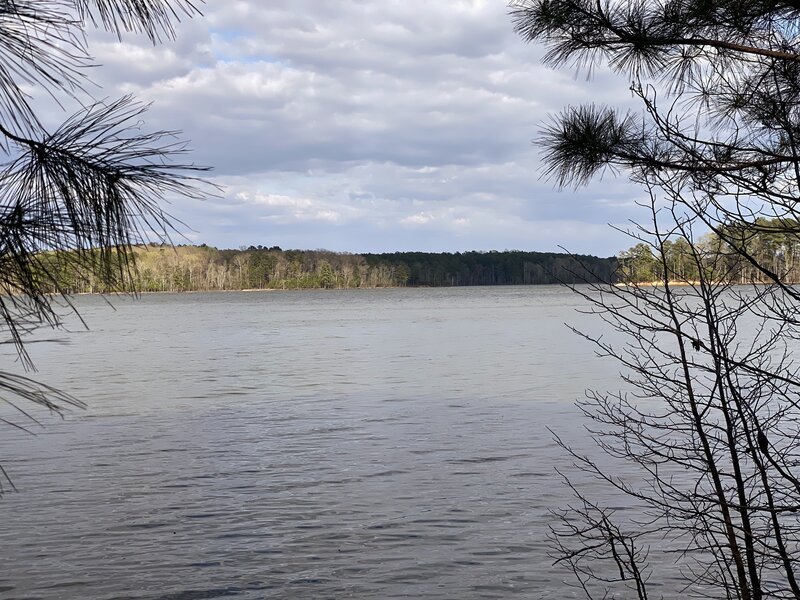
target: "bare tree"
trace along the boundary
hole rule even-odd
[[[568,565],[587,598],[625,597],[800,598],[797,569],[800,556],[800,381],[792,356],[798,345],[798,289],[786,284],[772,261],[754,253],[735,225],[796,238],[798,234],[800,99],[800,5],[792,2],[653,0],[522,0],[511,3],[517,30],[527,39],[548,43],[548,63],[589,68],[603,62],[630,78],[632,95],[642,103],[642,114],[623,113],[606,106],[569,107],[546,127],[542,141],[551,174],[561,185],[581,185],[605,169],[625,172],[644,189],[642,209],[647,216],[628,231],[635,241],[650,246],[662,278],[658,285],[598,285],[576,289],[619,334],[616,340],[588,335],[602,354],[620,362],[624,381],[618,393],[590,392],[581,405],[598,452],[579,452],[562,443],[574,459],[575,469],[564,475],[575,496],[575,504],[557,513],[560,523],[553,528],[554,555],[558,563]],[[688,241],[692,280],[670,262],[667,248],[679,238]],[[753,266],[752,286],[733,286],[741,277],[741,260]],[[699,243],[710,232],[716,248]]]
[[[146,108],[130,97],[99,101],[90,98],[86,86],[92,61],[86,42],[86,26],[98,26],[118,34],[137,33],[146,35],[154,43],[173,36],[176,21],[199,13],[192,0],[9,0],[0,2],[0,150],[6,157],[0,168],[0,322],[26,369],[34,368],[23,343],[25,335],[41,326],[60,327],[60,306],[71,309],[67,293],[57,276],[63,261],[77,262],[113,288],[134,268],[132,246],[149,237],[167,237],[172,222],[162,206],[168,195],[199,196],[198,167],[184,161],[185,146],[172,131],[142,131],[141,120]],[[0,400],[14,409],[21,420],[3,416],[0,421],[21,428],[35,419],[20,402],[29,401],[57,412],[70,405],[81,405],[77,399],[23,376],[0,371]],[[37,115],[28,93],[31,88],[51,97],[80,104],[82,109],[51,131]],[[48,292],[58,290],[62,301]]]

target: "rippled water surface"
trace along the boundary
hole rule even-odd
[[[577,311],[581,299],[558,287],[159,295],[114,299],[115,311],[98,297],[79,297],[78,305],[91,330],[64,335],[65,344],[32,344],[29,348],[43,379],[87,401],[89,409],[70,413],[64,421],[45,417],[46,428],[36,437],[0,427],[0,460],[19,490],[0,499],[0,598],[128,598],[186,600],[213,598],[570,598],[546,557],[547,510],[566,501],[553,468],[566,462],[553,445],[547,426],[578,435],[573,401],[588,387],[618,387],[614,365],[595,358],[591,348],[562,324],[598,325]]]

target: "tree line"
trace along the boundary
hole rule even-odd
[[[71,253],[45,253],[40,261],[52,280],[52,293],[58,289],[76,293],[106,293],[121,290],[151,292],[211,291],[261,289],[342,289],[390,287],[430,287],[599,283],[641,283],[668,280],[689,283],[699,281],[702,267],[704,278],[727,283],[765,282],[770,278],[745,257],[752,254],[784,283],[800,283],[800,222],[760,218],[751,223],[729,223],[723,236],[709,233],[693,244],[683,237],[663,241],[661,249],[643,241],[611,258],[554,253],[507,251],[437,253],[411,252],[364,254],[339,253],[323,250],[284,250],[279,247],[252,246],[240,249],[219,249],[209,246],[151,244],[134,247],[132,257],[117,254],[105,268],[119,271],[114,278],[97,271],[98,261],[75,260]]]
[[[740,283],[769,281],[768,277],[747,259],[743,249],[767,266],[785,283],[800,283],[800,222],[761,218],[751,223],[729,223],[725,235],[707,234],[693,244],[683,237],[663,241],[661,249],[643,241],[611,258],[553,253],[510,251],[436,253],[408,252],[365,254],[338,253],[324,250],[284,250],[279,247],[252,246],[240,249],[219,249],[209,246],[151,244],[134,247],[132,257],[117,255],[106,268],[117,270],[120,276],[110,278],[96,269],[97,261],[78,261],[68,253],[48,253],[40,260],[53,282],[52,287],[74,293],[103,293],[120,290],[120,280],[124,291],[163,292],[269,289],[338,289],[396,287],[430,287],[596,283],[639,283],[663,281],[666,275],[670,281],[691,283],[699,280],[701,267],[705,278],[721,282]]]
[[[720,234],[708,233],[692,244],[684,236],[664,241],[657,247],[649,243],[641,242],[618,254],[617,276],[620,281],[630,283],[657,282],[666,279],[676,282],[695,282],[701,280],[701,268],[703,278],[713,281],[729,283],[767,283],[777,280],[789,284],[800,283],[800,223],[792,219],[770,218],[759,217],[752,222],[730,222],[722,226]]]
[[[587,279],[591,281],[608,281],[615,277],[617,259],[552,253],[510,251],[435,253],[413,252],[375,254],[338,253],[322,250],[284,250],[278,247],[252,246],[238,250],[186,245],[175,246],[150,244],[134,247],[132,261],[122,254],[110,268],[118,271],[120,276],[111,278],[93,268],[94,261],[74,261],[69,253],[52,253],[40,258],[43,265],[55,282],[54,288],[75,293],[102,293],[121,290],[127,291],[160,292],[242,290],[255,289],[341,289],[414,286],[424,287],[574,283]],[[116,282],[113,290],[106,282],[110,279]]]

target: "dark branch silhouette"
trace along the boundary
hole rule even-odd
[[[796,2],[653,0],[515,0],[510,5],[516,28],[524,39],[546,43],[548,64],[590,70],[601,63],[629,78],[632,96],[642,104],[641,113],[594,105],[567,108],[544,127],[541,139],[547,174],[562,186],[583,185],[606,170],[626,174],[648,194],[641,204],[645,218],[627,231],[636,244],[620,261],[622,285],[574,287],[618,336],[588,336],[601,356],[616,359],[622,368],[622,389],[615,393],[591,392],[581,405],[596,451],[579,451],[562,442],[576,468],[565,475],[576,501],[556,514],[559,524],[553,527],[554,558],[569,567],[585,597],[684,597],[758,599],[799,597],[800,515],[800,380],[793,356],[800,339],[799,290],[788,282],[800,244],[797,200],[800,196],[800,5]],[[599,486],[612,490],[608,504],[591,499]]]
[[[86,92],[86,68],[93,63],[85,43],[84,27],[88,24],[102,27],[120,36],[127,32],[146,34],[153,43],[174,35],[174,24],[181,18],[198,14],[197,5],[187,0],[17,0],[0,3],[0,150],[5,157],[0,166],[0,324],[5,330],[5,342],[14,344],[25,368],[34,368],[24,346],[26,336],[41,326],[60,327],[64,310],[73,310],[58,274],[69,263],[92,271],[110,290],[121,289],[135,268],[133,245],[152,239],[167,240],[174,224],[162,202],[175,195],[199,197],[203,182],[196,177],[204,170],[184,160],[186,148],[173,131],[146,131],[141,123],[146,108],[130,97],[113,100],[94,100]],[[22,428],[38,422],[22,403],[27,400],[56,413],[82,404],[70,395],[9,372],[0,372],[0,400],[14,412],[0,415],[0,422]],[[30,105],[28,91],[31,87],[60,100],[65,98],[84,107],[53,131],[46,129]]]

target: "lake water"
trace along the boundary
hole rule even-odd
[[[0,499],[0,598],[200,600],[210,598],[572,598],[546,556],[548,509],[563,505],[567,497],[553,468],[568,463],[552,442],[548,426],[580,439],[574,402],[587,388],[619,388],[615,364],[595,358],[591,347],[567,329],[564,322],[597,329],[597,321],[577,312],[582,299],[560,287],[526,287],[146,295],[139,299],[117,298],[113,309],[97,296],[76,299],[91,330],[62,335],[64,344],[31,344],[29,349],[40,371],[36,376],[87,401],[89,409],[69,413],[64,421],[44,415],[45,428],[35,437],[0,427],[0,460],[19,490]]]

